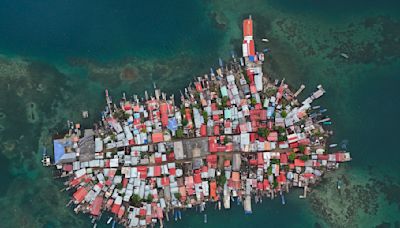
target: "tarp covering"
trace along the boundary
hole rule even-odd
[[[65,153],[65,148],[64,143],[63,143],[59,140],[55,140],[53,141],[54,147],[54,160],[55,164],[57,164]]]

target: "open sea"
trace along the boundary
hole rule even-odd
[[[272,51],[266,56],[265,73],[275,79],[283,79],[296,89],[302,84],[306,84],[305,97],[321,83],[328,92],[317,102],[326,109],[334,124],[328,128],[334,131],[331,143],[346,142],[347,148],[352,154],[353,161],[344,165],[336,172],[327,174],[325,179],[304,199],[299,199],[300,191],[293,190],[286,196],[286,205],[281,205],[279,200],[266,200],[261,204],[253,204],[253,215],[245,215],[241,206],[219,211],[209,204],[207,210],[208,224],[203,224],[203,215],[192,211],[183,211],[182,221],[166,223],[167,227],[400,227],[400,154],[399,150],[400,108],[399,88],[400,84],[400,1],[396,0],[338,0],[334,1],[310,0],[195,0],[145,1],[131,0],[109,1],[0,0],[0,227],[92,227],[89,217],[75,214],[71,208],[65,207],[70,195],[62,191],[62,181],[53,179],[51,169],[43,168],[40,161],[44,148],[52,152],[51,136],[66,130],[66,120],[81,122],[84,127],[91,127],[105,104],[104,89],[108,88],[114,97],[120,97],[124,91],[129,97],[135,94],[144,95],[144,90],[151,90],[154,82],[164,91],[177,94],[195,77],[208,73],[210,67],[218,66],[218,58],[229,59],[231,51],[241,54],[241,21],[250,14],[254,20],[256,48],[260,51],[267,47]],[[339,179],[343,182],[342,191],[338,192],[335,185]],[[88,110],[90,115],[85,121],[81,117],[82,110]],[[105,215],[98,227],[107,227]],[[348,53],[349,59],[342,58],[339,53]],[[268,38],[270,42],[262,43],[261,38]]]

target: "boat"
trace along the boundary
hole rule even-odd
[[[223,66],[223,62],[221,58],[219,58],[219,64],[222,69]]]
[[[284,194],[283,194],[281,189],[280,193],[282,205],[285,205],[285,201]]]
[[[320,108],[320,106],[313,106],[312,109],[315,110]]]
[[[182,219],[181,215],[181,211],[179,209],[178,212],[178,216],[180,220]]]
[[[207,223],[207,214],[204,214],[204,223]]]
[[[263,51],[265,53],[267,53],[271,50],[269,48],[265,48]]]
[[[338,145],[336,144],[330,144],[329,147],[332,148],[336,147]]]
[[[340,54],[343,58],[348,59],[349,58],[348,54],[344,53],[340,53]]]
[[[218,209],[221,210],[221,201],[218,201]]]
[[[323,125],[331,125],[333,123],[330,121],[326,121],[328,122],[323,122]]]
[[[342,182],[343,181],[339,180],[337,182],[337,189],[340,190],[341,188]]]
[[[96,228],[97,227],[97,223],[96,222],[93,226],[93,228]]]
[[[114,218],[110,217],[107,222],[107,224],[111,224],[110,223],[113,219]]]
[[[266,38],[264,38],[263,37],[262,42],[268,42],[270,41]]]
[[[323,113],[327,111],[327,109],[322,109],[318,112]]]

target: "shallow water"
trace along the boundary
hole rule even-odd
[[[337,1],[330,3],[315,1],[271,1],[189,1],[159,2],[155,5],[146,2],[126,1],[111,4],[104,1],[72,3],[2,1],[0,9],[0,33],[5,35],[0,36],[0,58],[0,112],[5,114],[0,120],[4,130],[0,132],[0,180],[0,199],[2,227],[90,227],[89,219],[82,215],[76,217],[70,208],[65,208],[69,195],[59,192],[63,183],[52,179],[50,170],[42,168],[40,162],[43,145],[51,150],[51,135],[65,130],[67,119],[81,122],[89,128],[104,104],[103,91],[108,87],[115,98],[124,90],[128,95],[143,94],[145,89],[151,90],[153,81],[165,91],[176,93],[195,77],[208,72],[210,66],[217,65],[219,56],[227,59],[232,48],[240,54],[241,20],[251,13],[255,22],[256,47],[261,50],[268,46],[272,51],[267,58],[266,71],[271,77],[284,78],[293,86],[306,85],[305,96],[321,83],[328,92],[319,102],[326,108],[334,123],[331,127],[335,134],[331,142],[349,141],[348,149],[352,152],[353,161],[338,172],[332,174],[304,200],[298,199],[299,192],[294,191],[287,196],[287,204],[283,207],[278,200],[267,200],[261,205],[254,205],[254,214],[246,217],[239,206],[227,211],[215,212],[212,204],[207,210],[208,226],[259,227],[264,225],[289,227],[332,226],[374,226],[385,222],[394,226],[399,224],[400,206],[399,154],[395,150],[400,109],[397,97],[400,68],[400,25],[397,1]],[[189,211],[183,213],[183,221],[167,223],[167,227],[203,227],[203,216]],[[339,194],[335,188],[338,178],[345,180],[343,192]],[[89,119],[81,120],[81,110],[89,110]],[[34,112],[29,108],[31,103],[35,104],[34,121],[27,118]],[[343,51],[351,57],[347,60],[338,56]],[[270,44],[260,43],[262,37],[268,37]]]

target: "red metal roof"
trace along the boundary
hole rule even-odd
[[[286,153],[281,153],[280,156],[280,164],[287,164],[288,162],[288,157]]]
[[[249,46],[249,53],[248,51],[249,55],[250,56],[254,56],[255,54],[255,49],[254,40],[250,40],[248,44]]]
[[[85,197],[88,193],[88,191],[84,188],[83,187],[79,188],[73,195],[73,199],[74,197],[75,201],[79,202],[79,203],[83,201]]]
[[[161,176],[161,166],[155,166],[154,169],[154,176],[159,177],[157,176]]]
[[[91,215],[98,216],[100,215],[101,207],[102,207],[103,197],[99,196],[98,195],[90,206],[90,211]]]
[[[199,173],[195,173],[194,176],[194,183],[197,184],[201,184],[202,180],[201,181],[201,177]]]
[[[200,128],[200,135],[203,137],[207,136],[207,128],[205,124],[202,124]]]
[[[294,165],[297,166],[304,167],[305,166],[305,162],[304,161],[299,159],[295,159],[294,161]]]
[[[163,133],[159,132],[161,133],[153,133],[152,136],[152,142],[155,143],[162,142],[164,140],[163,135]]]
[[[250,19],[247,19],[243,20],[243,36],[253,36],[253,23],[252,19],[248,18]]]

